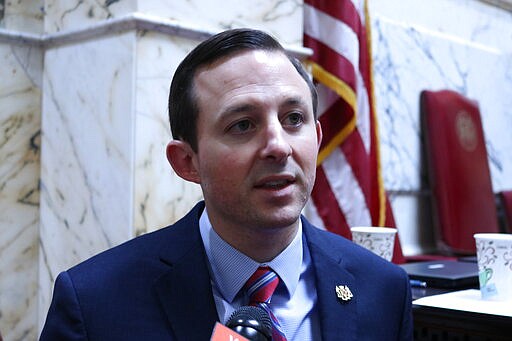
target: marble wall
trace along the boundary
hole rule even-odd
[[[41,315],[48,307],[53,280],[60,271],[100,251],[129,239],[133,234],[132,218],[133,214],[133,186],[134,112],[133,108],[135,32],[127,32],[78,43],[46,49],[44,68],[42,106],[42,132],[40,226],[40,259],[39,278]]]
[[[217,1],[126,0],[108,1],[37,0],[30,2],[7,2],[4,16],[0,22],[0,202],[0,331],[6,340],[36,340],[49,305],[54,277],[61,271],[94,254],[139,234],[159,228],[177,220],[201,197],[198,186],[179,180],[165,159],[165,146],[170,137],[166,105],[170,79],[179,61],[202,39],[211,33],[230,27],[251,26],[270,31],[300,55],[308,54],[302,47],[302,0],[268,0],[249,3],[231,0]],[[418,253],[429,246],[423,206],[428,199],[421,182],[418,98],[420,89],[454,88],[480,101],[482,109],[495,191],[512,187],[512,133],[512,105],[511,44],[512,23],[510,13],[474,0],[438,0],[426,1],[370,0],[377,107],[380,125],[385,186],[392,194],[392,202],[406,254]]]
[[[0,28],[7,29],[13,32],[23,32],[36,33],[38,34],[43,33],[44,13],[44,8],[45,0],[33,0],[31,1],[2,1],[4,9],[3,14],[3,18],[0,18]]]
[[[0,56],[2,63],[0,70],[0,332],[9,336],[16,335],[15,339],[22,339],[27,335],[34,336],[37,313],[38,236],[39,213],[39,187],[41,134],[40,121],[41,72],[43,56],[41,50],[30,46],[8,45],[0,44]]]
[[[26,2],[6,2],[0,22],[0,106],[0,331],[6,340],[34,339],[36,335],[38,280],[39,196],[41,133],[41,97],[43,54],[37,36],[42,30],[42,14],[35,0],[31,5]],[[37,34],[35,41],[32,36],[27,36],[23,42],[13,32],[24,32],[29,35]]]
[[[0,234],[0,328],[5,340],[36,340],[50,302],[53,282],[59,272],[99,252],[140,234],[172,223],[184,214],[201,196],[198,186],[183,182],[174,174],[165,157],[165,146],[170,137],[167,115],[167,98],[170,79],[179,61],[202,39],[212,33],[231,26],[249,26],[267,28],[300,55],[306,52],[300,47],[302,21],[301,4],[294,1],[264,1],[255,6],[244,6],[234,1],[229,11],[213,11],[210,1],[183,2],[169,1],[48,1],[38,3],[10,4],[0,24],[0,50],[7,67],[1,81],[2,128],[8,135],[0,146],[1,170],[2,229],[9,232]],[[4,81],[11,73],[20,76],[11,82]]]
[[[134,225],[136,234],[152,231],[177,220],[185,214],[191,208],[191,203],[202,198],[199,186],[185,181],[173,174],[172,169],[168,163],[165,154],[166,144],[171,138],[166,106],[169,92],[170,78],[178,64],[197,43],[197,41],[178,37],[168,37],[156,32],[139,32],[137,39],[137,53],[139,57],[137,61],[135,119],[135,151],[134,206]]]

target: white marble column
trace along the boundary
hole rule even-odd
[[[39,206],[39,160],[41,143],[40,132],[40,102],[42,51],[35,47],[0,44],[0,59],[3,65],[0,69],[0,149],[0,332],[8,335],[12,333],[19,335],[30,334],[36,315],[37,274]]]
[[[147,1],[125,0],[100,2],[94,1],[43,0],[22,5],[10,4],[1,20],[0,51],[6,68],[1,70],[0,93],[2,136],[0,147],[1,234],[0,239],[0,330],[6,340],[35,340],[45,318],[51,297],[53,282],[58,273],[95,254],[135,236],[177,221],[201,196],[199,188],[180,179],[173,173],[165,157],[165,146],[170,138],[167,110],[167,96],[171,77],[180,60],[200,41],[211,34],[229,27],[247,26],[265,29],[302,54],[302,2],[270,0],[251,4],[235,1],[219,3],[208,1]]]
[[[0,20],[0,55],[3,65],[0,71],[0,258],[0,331],[6,340],[35,340],[47,311],[54,278],[61,271],[92,255],[142,233],[170,224],[184,214],[201,197],[198,187],[185,183],[173,174],[165,159],[165,145],[170,137],[166,106],[169,83],[174,69],[187,52],[208,35],[227,27],[244,26],[260,27],[273,33],[288,44],[301,44],[301,5],[292,1],[267,1],[254,6],[233,2],[227,11],[209,1],[184,2],[123,0],[100,3],[96,1],[40,1],[18,3],[8,2]]]
[[[38,39],[43,27],[43,16],[37,0],[29,4],[22,2],[6,2],[0,22],[0,254],[0,331],[6,340],[30,340],[36,338],[38,272],[39,185],[41,136],[40,124],[43,51]],[[24,40],[20,40],[20,34],[24,35]]]

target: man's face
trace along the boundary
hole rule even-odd
[[[199,105],[197,128],[198,151],[193,157],[210,219],[218,232],[248,229],[278,229],[295,225],[312,189],[315,179],[316,159],[321,136],[320,124],[314,119],[310,89],[286,57],[282,53],[259,51],[245,51],[198,70],[195,78],[194,89]]]

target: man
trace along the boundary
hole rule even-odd
[[[236,308],[250,304],[263,306],[276,320],[273,325],[274,340],[412,340],[411,298],[408,278],[401,269],[341,237],[315,228],[300,214],[310,195],[315,178],[316,158],[322,135],[320,124],[316,117],[316,92],[308,76],[296,60],[288,56],[282,46],[267,34],[257,30],[238,29],[223,32],[200,44],[180,64],[172,81],[169,100],[169,114],[174,139],[167,145],[167,157],[175,172],[184,179],[200,184],[205,199],[175,225],[147,234],[100,254],[59,275],[55,284],[54,295],[41,340],[208,340],[216,321],[224,323]],[[271,279],[273,293],[262,302],[254,298],[253,279],[263,272]]]

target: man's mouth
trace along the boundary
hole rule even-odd
[[[260,187],[259,185],[258,187],[263,188],[276,189],[284,187],[292,183],[292,181],[286,180],[274,180],[276,181],[271,181],[263,183]]]
[[[290,175],[291,176],[277,176],[267,177],[257,182],[255,186],[256,188],[267,189],[278,189],[283,188],[295,182],[295,178],[294,177]]]

